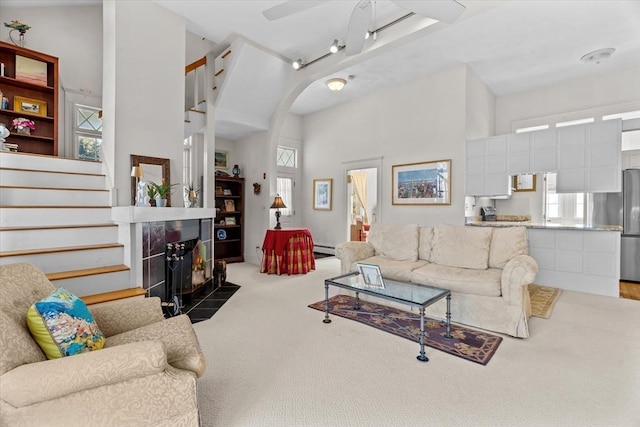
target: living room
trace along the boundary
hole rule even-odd
[[[346,198],[343,179],[347,165],[371,163],[381,168],[378,220],[395,224],[464,224],[464,139],[514,132],[513,123],[558,115],[567,118],[590,110],[610,114],[640,109],[640,75],[637,63],[621,71],[605,72],[524,92],[495,96],[470,65],[461,63],[380,92],[305,116],[282,113],[279,133],[261,132],[239,140],[218,139],[206,149],[209,156],[217,149],[229,151],[230,164],[239,164],[247,183],[263,183],[262,195],[247,195],[245,263],[228,265],[228,278],[243,287],[211,321],[194,325],[210,367],[198,384],[201,425],[637,425],[638,377],[638,309],[634,302],[568,292],[557,304],[554,318],[531,320],[532,336],[525,340],[507,338],[491,363],[483,368],[430,350],[430,363],[416,366],[413,344],[362,329],[345,321],[323,326],[320,314],[305,306],[322,298],[322,281],[340,271],[335,258],[319,259],[317,270],[304,277],[275,277],[258,274],[260,246],[266,229],[275,222],[269,207],[275,193],[272,179],[276,170],[273,149],[278,141],[294,140],[300,147],[301,177],[297,224],[311,229],[316,244],[332,248],[347,239]],[[115,173],[116,205],[129,206],[129,154],[152,155],[171,158],[173,171],[181,171],[182,147],[164,147],[182,136],[181,110],[155,119],[149,112],[160,112],[164,103],[161,93],[147,98],[120,92],[115,100],[117,81],[103,91],[103,56],[103,5],[30,8],[14,3],[0,6],[2,21],[18,20],[34,27],[26,35],[28,47],[61,57],[61,81],[68,99],[113,111],[125,106],[130,117],[119,117],[108,136],[118,140]],[[452,159],[452,205],[424,207],[393,206],[391,202],[391,165],[439,159]],[[171,41],[171,47],[156,46],[154,52],[139,52],[141,60],[156,64],[179,57],[179,69],[206,53],[212,44],[173,24],[182,20],[175,15],[157,22],[159,5],[151,4],[119,5],[119,13],[134,12],[140,39],[145,32],[164,32],[162,42]],[[330,211],[312,210],[312,182],[320,177],[334,179],[334,208]],[[153,75],[146,69],[128,72],[127,90],[133,93],[138,74]],[[165,98],[174,99],[182,90],[182,79],[178,88],[167,86]],[[136,111],[144,111],[145,131],[134,126]],[[118,42],[135,44],[137,39],[130,23],[131,33]],[[167,76],[159,72],[157,77],[164,91]],[[0,39],[7,40],[8,28],[0,29]],[[192,46],[172,49],[184,39]],[[176,121],[176,130],[164,123]]]

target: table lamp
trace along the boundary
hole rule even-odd
[[[140,192],[138,187],[139,185],[139,180],[144,174],[142,166],[132,166],[131,172],[131,176],[135,178],[135,206],[140,206]]]
[[[281,215],[280,210],[280,208],[286,209],[286,205],[284,203],[282,198],[277,194],[270,208],[272,209],[276,209],[275,215],[276,219],[276,225],[273,229],[281,229],[281,225],[279,219]]]

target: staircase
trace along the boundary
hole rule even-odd
[[[27,262],[37,265],[56,286],[61,286],[92,303],[146,294],[142,288],[130,288],[129,268],[124,263],[124,246],[118,242],[118,226],[111,221],[110,195],[101,163],[20,153],[0,152],[0,264]]]

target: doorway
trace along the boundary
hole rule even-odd
[[[369,229],[371,223],[375,222],[378,216],[378,208],[379,190],[378,186],[379,178],[379,167],[365,167],[367,168],[347,169],[347,218],[349,241],[366,241],[367,236]]]

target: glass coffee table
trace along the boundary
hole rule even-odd
[[[420,315],[420,331],[419,338],[420,350],[417,360],[424,362],[429,361],[424,352],[425,328],[425,308],[439,300],[446,297],[446,331],[445,338],[451,339],[450,321],[451,317],[450,308],[451,290],[425,285],[409,283],[383,278],[384,287],[365,284],[360,273],[354,272],[325,280],[325,314],[324,323],[331,323],[329,316],[329,286],[334,286],[355,292],[355,303],[354,310],[360,310],[359,299],[360,293],[408,305],[419,309]]]

